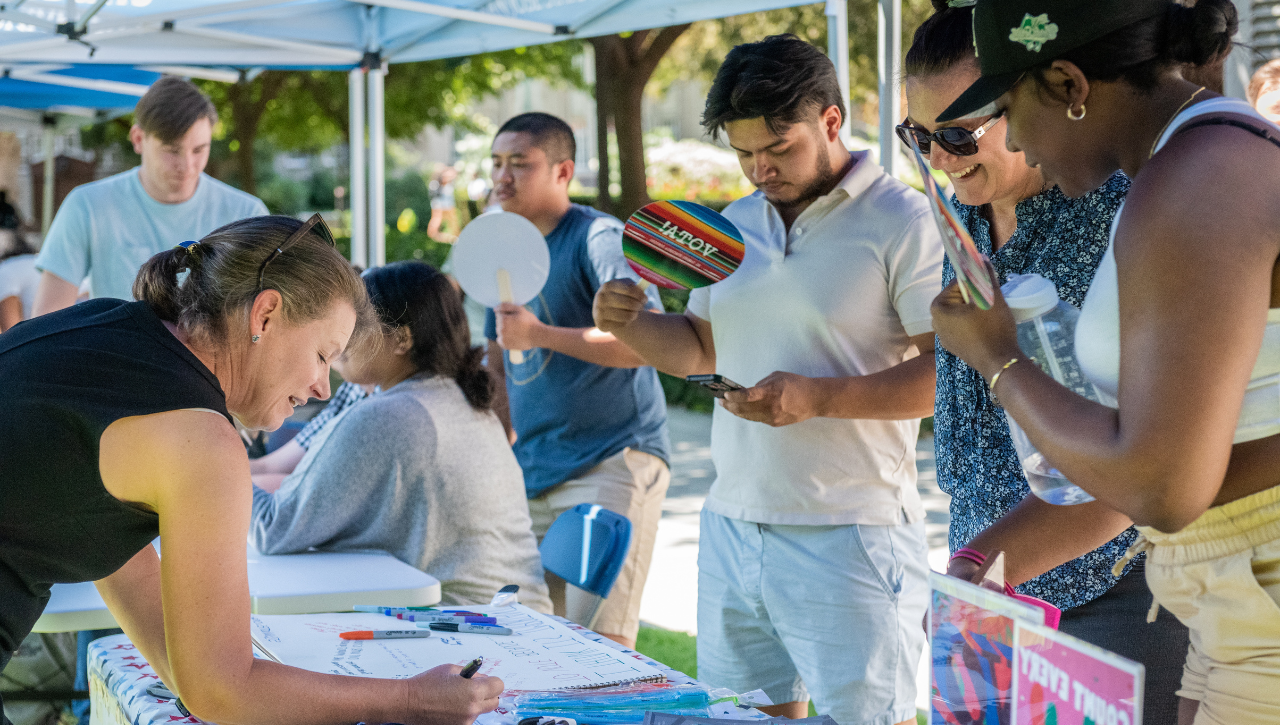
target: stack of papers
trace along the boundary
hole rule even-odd
[[[366,630],[421,630],[412,623],[379,614],[347,613],[251,616],[251,632],[255,647],[268,659],[303,669],[332,674],[402,680],[443,664],[464,665],[479,655],[485,658],[480,674],[500,677],[508,690],[546,690],[605,686],[639,681],[656,682],[666,681],[662,673],[639,659],[587,639],[548,617],[519,604],[483,612],[498,619],[498,624],[513,630],[513,636],[436,632],[422,639],[344,640],[339,637],[342,632]]]

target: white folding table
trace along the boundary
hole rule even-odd
[[[349,611],[356,603],[390,606],[427,606],[437,604],[441,598],[440,582],[433,577],[385,553],[372,551],[356,553],[314,552],[286,555],[263,555],[249,547],[248,554],[248,580],[252,612],[258,614],[300,614],[322,612]],[[53,585],[50,602],[33,628],[33,632],[58,632],[113,628],[118,626],[92,582]]]

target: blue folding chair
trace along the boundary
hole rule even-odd
[[[631,523],[623,516],[597,505],[582,503],[565,512],[554,521],[539,546],[544,568],[567,582],[597,597],[596,603],[587,622],[578,623],[590,629],[593,625],[602,603],[613,587],[627,556],[631,535]]]

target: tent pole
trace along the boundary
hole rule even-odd
[[[366,200],[365,136],[364,79],[365,71],[360,67],[349,72],[349,187],[347,195],[350,207],[351,262],[361,267],[368,267],[368,257]]]
[[[55,159],[54,154],[55,130],[54,123],[51,117],[46,116],[43,121],[43,134],[42,143],[44,156],[42,198],[42,234],[47,235],[50,227],[54,211],[55,171]]]
[[[850,144],[852,128],[848,116],[851,112],[849,58],[848,8],[846,0],[827,0],[825,13],[827,18],[828,56],[836,67],[838,81],[845,110],[845,117],[840,136],[846,147]]]
[[[368,86],[369,166],[368,211],[370,252],[369,263],[371,267],[384,265],[386,261],[385,244],[386,223],[385,198],[385,138],[384,83],[386,64],[380,63],[368,71]]]
[[[878,58],[880,126],[879,131],[879,144],[881,164],[889,176],[896,175],[897,142],[894,128],[901,119],[900,85],[901,67],[901,0],[878,0]]]

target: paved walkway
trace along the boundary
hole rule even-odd
[[[641,621],[666,629],[696,633],[697,561],[699,534],[699,512],[715,476],[710,451],[710,415],[690,412],[673,406],[669,411],[669,424],[672,442],[672,482],[666,501],[641,608]],[[930,565],[937,571],[945,565],[947,554],[946,534],[947,530],[949,497],[937,488],[932,438],[925,435],[917,446],[918,486],[927,513],[926,526],[930,549]]]

